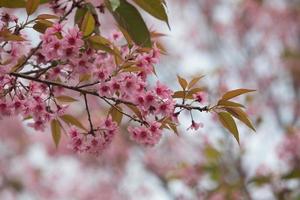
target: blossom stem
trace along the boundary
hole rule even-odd
[[[119,109],[112,103],[108,100],[114,101],[116,103],[121,103],[128,104],[132,105],[132,103],[118,99],[112,97],[112,98],[107,97],[103,96],[100,96],[97,92],[93,91],[84,90],[80,88],[72,86],[65,85],[61,83],[45,80],[39,79],[34,77],[19,73],[13,72],[12,71],[9,75],[37,82],[49,85],[54,86],[60,87],[78,92],[84,95],[90,94],[88,95],[96,96],[100,98],[105,101],[105,102],[111,106],[112,106],[118,110],[119,112],[135,121],[141,123],[141,124],[145,124],[147,123],[143,120],[138,119],[124,112]]]
[[[82,95],[84,96],[85,105],[88,117],[88,119],[90,126],[90,134],[94,135],[95,133],[94,132],[93,123],[92,123],[90,111],[88,106],[87,95],[86,94]]]
[[[193,110],[197,110],[201,112],[209,112],[209,110],[208,106],[200,107],[188,105],[182,104],[176,104],[175,107],[182,108],[190,111]]]

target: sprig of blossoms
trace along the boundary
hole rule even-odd
[[[102,122],[101,123],[99,127],[96,131],[93,131],[93,134],[83,134],[75,127],[71,127],[71,128],[68,133],[68,134],[70,138],[70,142],[69,146],[73,151],[82,153],[83,152],[99,155],[100,154],[109,146],[113,139],[113,138],[117,131],[117,123],[113,122],[111,117],[108,117],[107,119]]]
[[[70,4],[70,9],[67,5],[62,6],[63,14],[57,23],[49,22],[48,28],[41,30],[40,42],[35,48],[31,48],[21,30],[32,22],[42,23],[49,15],[43,15],[19,25],[16,19],[10,16],[2,19],[0,34],[2,48],[0,52],[1,63],[0,74],[0,117],[16,115],[22,116],[24,120],[29,120],[28,125],[39,131],[44,131],[49,123],[54,141],[58,146],[62,130],[67,132],[70,139],[70,148],[77,152],[83,152],[95,154],[101,154],[110,144],[124,116],[128,118],[130,123],[127,129],[132,140],[146,146],[154,146],[161,140],[163,128],[177,133],[178,117],[181,112],[185,110],[190,113],[192,124],[189,129],[196,130],[204,125],[193,120],[193,111],[208,112],[212,109],[219,109],[221,120],[227,120],[231,117],[230,110],[225,106],[240,105],[234,102],[226,102],[226,100],[253,90],[243,90],[232,91],[223,96],[227,97],[211,108],[199,106],[205,103],[206,95],[202,88],[194,87],[202,77],[195,77],[189,83],[183,78],[178,76],[178,81],[183,90],[174,92],[167,86],[158,80],[155,84],[150,84],[149,77],[155,75],[155,66],[160,60],[160,50],[154,40],[151,48],[126,43],[121,33],[116,31],[106,38],[94,31],[84,28],[80,24],[70,28],[64,27],[61,23],[74,8],[83,6],[84,1],[64,1]],[[109,106],[108,117],[99,126],[95,125],[87,96],[93,96]],[[79,121],[74,116],[70,115],[69,104],[83,98],[89,125],[88,129]],[[62,1],[55,1],[52,5],[64,5]],[[87,13],[86,20],[96,13]],[[92,24],[98,21],[93,17]],[[11,23],[15,23],[14,27],[9,27]],[[50,15],[50,18],[56,18],[57,16]],[[243,121],[250,126],[249,121]],[[34,12],[29,10],[28,15]],[[66,126],[72,126],[69,130]],[[232,132],[238,130],[228,130]]]
[[[133,140],[147,146],[152,146],[159,142],[162,135],[161,124],[157,119],[164,119],[173,116],[176,102],[172,98],[173,92],[165,85],[158,81],[155,86],[150,86],[147,81],[148,76],[154,73],[154,66],[158,61],[160,56],[159,49],[155,47],[146,51],[141,51],[138,46],[130,47],[118,44],[121,40],[119,32],[112,33],[111,42],[111,47],[116,49],[120,54],[120,60],[117,64],[115,56],[104,51],[93,49],[82,40],[82,34],[77,26],[66,30],[61,24],[57,23],[47,29],[41,37],[41,46],[29,61],[33,61],[25,68],[32,68],[29,70],[19,69],[24,76],[33,75],[27,83],[16,77],[10,76],[9,73],[16,63],[9,62],[5,64],[6,69],[1,75],[1,86],[3,93],[0,106],[1,116],[21,115],[23,118],[32,120],[27,124],[39,131],[43,131],[52,120],[60,120],[68,110],[68,106],[59,103],[57,98],[64,93],[66,88],[51,84],[54,83],[64,84],[82,91],[96,91],[92,94],[112,103],[120,102],[126,105],[133,105],[141,116],[131,116],[131,120],[135,120],[143,125],[130,126],[128,129]],[[96,129],[83,133],[77,128],[73,127],[68,131],[71,142],[70,147],[77,152],[85,152],[97,154],[101,153],[110,143],[117,130],[117,124],[110,117]],[[12,53],[10,58],[19,58],[25,54],[16,52]],[[82,80],[84,76],[89,77],[89,80]],[[14,41],[7,44],[14,46]],[[131,65],[136,65],[133,71]],[[131,115],[124,112],[120,111],[124,114]]]

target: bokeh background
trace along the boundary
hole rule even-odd
[[[166,55],[162,56],[161,62],[156,68],[159,79],[175,90],[179,88],[176,78],[177,73],[188,79],[198,75],[205,75],[200,84],[205,87],[208,95],[207,104],[214,104],[225,91],[237,88],[249,88],[258,91],[239,100],[247,105],[247,112],[257,128],[255,133],[239,123],[241,145],[239,146],[232,136],[220,125],[214,117],[206,113],[195,115],[195,121],[204,123],[204,127],[197,131],[187,130],[191,123],[188,115],[180,117],[181,124],[178,136],[166,131],[159,144],[152,148],[143,147],[131,141],[126,133],[126,122],[122,126],[123,130],[114,140],[110,148],[99,157],[75,154],[68,149],[64,138],[58,150],[53,145],[50,132],[35,132],[18,118],[5,118],[0,120],[0,199],[37,200],[41,199],[84,200],[100,199],[107,200],[131,199],[168,200],[195,200],[200,199],[221,200],[226,199],[245,200],[283,200],[300,199],[300,133],[299,125],[300,99],[300,0],[167,0],[170,28],[143,12],[148,25],[151,29],[164,34],[159,40],[166,50]],[[114,27],[109,16],[103,15],[100,20],[105,34],[110,34]],[[79,104],[74,106],[74,111],[82,121],[86,121],[83,108]],[[99,118],[104,115],[95,102],[93,116]],[[21,17],[26,15],[24,10],[10,11]],[[29,37],[36,39],[38,35],[28,32]],[[45,12],[50,10],[40,8]]]

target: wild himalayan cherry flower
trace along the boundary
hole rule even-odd
[[[141,144],[148,146],[153,146],[158,143],[162,135],[162,130],[160,129],[161,125],[161,124],[157,122],[153,122],[149,124],[149,127],[128,127],[128,130],[130,134],[131,139]]]
[[[113,31],[115,32],[112,32],[110,36],[110,40],[115,41],[119,41],[122,37],[122,33],[118,31]]]
[[[77,26],[72,29],[68,29],[67,33],[63,32],[62,27],[60,24],[53,24],[55,25],[50,28],[49,27],[41,37],[43,44],[40,53],[45,57],[46,61],[50,61],[54,60],[59,59],[65,60],[74,56],[77,56],[79,52],[79,48],[84,44],[83,40],[81,39],[82,35]],[[62,39],[60,39],[61,34],[64,34],[63,35]]]
[[[186,130],[190,130],[188,129],[193,130],[198,130],[199,128],[203,128],[204,127],[203,123],[197,123],[193,120],[192,119],[192,123],[191,126]]]
[[[13,15],[8,13],[9,12],[2,12],[0,15],[0,22],[6,23],[13,22],[17,23],[18,19],[17,17]]]
[[[172,97],[173,92],[169,88],[158,81],[154,87],[147,85],[147,76],[153,72],[153,65],[158,62],[159,56],[159,49],[155,47],[149,52],[141,52],[137,51],[139,47],[135,46],[130,49],[127,47],[121,46],[116,43],[121,35],[118,33],[113,34],[111,40],[121,52],[121,56],[125,59],[130,55],[135,63],[139,66],[141,71],[137,73],[123,71],[115,73],[118,69],[114,56],[100,50],[94,50],[86,48],[82,39],[82,34],[77,27],[69,29],[65,31],[62,25],[57,23],[47,29],[41,37],[42,43],[41,47],[35,56],[38,64],[49,65],[49,63],[57,63],[44,74],[39,77],[40,79],[55,80],[59,79],[63,82],[70,85],[77,84],[83,75],[90,75],[90,83],[96,82],[91,88],[97,91],[100,96],[104,96],[134,103],[142,115],[142,118],[148,122],[156,118],[163,118],[173,116],[175,102]],[[24,118],[31,117],[28,125],[37,130],[44,130],[51,120],[67,113],[67,107],[63,105],[56,105],[51,103],[51,96],[55,97],[63,94],[64,90],[62,87],[49,87],[45,84],[41,84],[33,81],[30,81],[25,85],[26,89],[17,90],[14,99],[3,97],[0,100],[0,117],[19,114]],[[72,149],[78,152],[101,153],[111,141],[116,131],[116,125],[109,117],[93,134],[81,133],[76,129],[72,128],[69,133],[71,140],[70,145]],[[160,140],[162,133],[159,122],[151,122],[149,127],[145,126],[133,128],[129,128],[131,131],[131,138],[139,142],[148,146],[153,146]],[[21,56],[27,54],[20,50],[27,44],[10,42],[6,46],[11,48],[8,54],[5,49],[0,49],[0,60],[14,60],[18,61]],[[16,84],[14,78],[10,77],[7,73],[12,67],[8,65],[0,68],[0,89],[4,90],[12,87]],[[7,66],[7,70],[3,69]]]
[[[69,130],[68,134],[71,140],[69,144],[69,147],[75,152],[95,154],[97,155],[102,153],[109,146],[112,141],[113,138],[117,131],[117,123],[113,122],[111,117],[108,117],[105,121],[101,122],[100,127],[97,131],[94,131],[94,134],[83,134],[78,131],[79,130],[74,127],[73,127]]]
[[[193,98],[198,102],[200,103],[204,103],[206,101],[207,97],[206,98],[206,93],[202,92],[198,92],[195,94],[193,94]]]
[[[172,90],[170,90],[167,86],[162,84],[158,81],[157,81],[155,89],[156,94],[162,98],[162,99],[169,98],[170,98],[173,93]]]

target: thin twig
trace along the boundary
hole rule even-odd
[[[142,120],[135,118],[128,114],[124,112],[119,109],[112,103],[108,100],[114,101],[116,103],[122,103],[130,105],[134,105],[133,103],[122,100],[116,98],[110,97],[101,96],[97,93],[98,92],[85,90],[77,87],[65,85],[61,83],[45,80],[43,80],[30,76],[13,72],[9,74],[9,75],[25,79],[41,83],[48,85],[60,87],[78,92],[84,95],[90,94],[88,95],[96,96],[100,98],[105,101],[105,102],[111,106],[112,106],[121,113],[126,116],[137,122],[144,124],[146,124],[147,123],[143,120]]]
[[[117,108],[114,104],[113,104],[108,100],[114,101],[116,104],[121,103],[129,105],[132,105],[137,106],[131,102],[130,102],[112,97],[109,97],[101,96],[95,91],[91,91],[82,89],[77,87],[71,86],[56,82],[46,80],[42,80],[34,77],[23,74],[15,73],[17,72],[13,72],[9,74],[9,75],[25,79],[30,80],[37,82],[42,83],[49,85],[60,87],[78,92],[84,95],[88,94],[94,96],[96,96],[100,98],[105,101],[105,102],[111,106],[112,106],[121,113],[135,121],[140,123],[145,124],[145,122],[146,121],[137,119],[126,113]],[[197,110],[201,112],[207,112],[210,110],[209,109],[206,105],[205,107],[189,106],[191,105],[176,104],[175,107],[183,108],[187,110]]]
[[[19,71],[17,70],[22,69],[23,66],[27,64],[28,60],[35,54],[42,45],[43,42],[41,40],[38,45],[34,48],[33,48],[29,54],[25,59],[15,71]],[[67,16],[71,14],[74,9],[75,8],[80,5],[80,3],[84,1],[85,0],[81,0],[76,3],[73,3],[72,6],[68,12],[60,18],[59,23],[60,23],[65,20]]]
[[[90,125],[90,134],[94,135],[95,134],[94,131],[93,124],[92,123],[90,111],[88,106],[87,95],[86,94],[82,95],[84,96],[85,105],[88,116],[88,120]]]
[[[176,104],[175,107],[182,108],[183,108],[190,111],[191,110],[197,110],[201,112],[209,112],[209,110],[208,106],[200,107],[188,105],[182,104]]]

